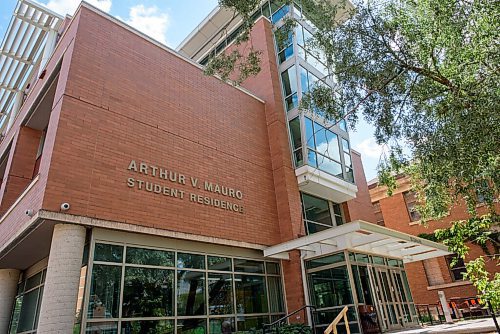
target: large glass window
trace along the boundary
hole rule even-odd
[[[318,232],[334,226],[333,217],[335,220],[335,224],[338,226],[343,224],[343,220],[340,205],[305,193],[301,193],[303,213],[303,217],[305,224],[307,234],[310,234]],[[333,211],[333,216],[330,208],[330,204],[332,205]]]
[[[353,172],[349,146],[349,142],[345,139],[340,137],[335,133],[309,118],[305,117],[306,138],[308,155],[308,165],[312,166],[335,176],[346,179],[347,181],[354,182]],[[344,160],[345,166],[345,178],[342,168],[342,160]]]
[[[160,317],[171,316],[174,314],[173,310],[174,274],[173,270],[153,268],[143,268],[127,267],[125,269],[122,312],[122,317],[132,318],[141,317]]]
[[[236,287],[236,301],[237,313],[241,314],[250,313],[267,313],[268,309],[266,293],[266,288],[265,279],[263,276],[245,275],[235,275]]]
[[[346,266],[342,266],[334,268],[327,269],[308,274],[311,287],[312,299],[317,308],[325,308],[329,307],[342,306],[353,303],[352,295],[347,268]]]
[[[247,330],[251,328],[260,329],[272,317],[282,317],[284,313],[284,302],[280,267],[279,263],[215,255],[196,254],[171,250],[140,248],[135,246],[95,243],[94,262],[91,269],[90,286],[87,293],[88,306],[85,327],[85,333],[119,333],[123,334],[136,333],[175,333],[202,334],[207,332],[224,334]],[[20,303],[17,311],[16,324],[24,321],[20,313],[27,315],[31,312],[23,311]],[[31,307],[34,302],[29,302],[25,308]],[[25,301],[32,297],[24,295]]]
[[[90,293],[87,318],[117,318],[118,314],[120,293],[121,276],[122,268],[118,266],[105,265],[99,264],[94,264],[92,272]]]
[[[275,33],[276,44],[278,52],[278,57],[280,64],[284,62],[293,56],[293,34],[290,32],[287,33],[283,27],[280,27]]]
[[[306,28],[299,24],[297,24],[295,28],[295,33],[297,41],[298,48],[297,52],[299,56],[316,69],[322,73],[326,75],[329,73],[328,69],[326,65],[326,60],[325,56],[323,52],[317,48],[314,48],[311,42],[313,37],[312,33],[307,30]]]
[[[206,315],[205,304],[205,273],[197,271],[188,271],[184,270],[182,271],[178,271],[177,280],[177,315],[181,316]]]

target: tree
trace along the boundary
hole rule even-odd
[[[379,168],[379,183],[387,186],[390,194],[396,186],[395,176],[402,172],[409,174],[420,204],[417,208],[424,222],[444,217],[455,204],[463,200],[467,205],[471,220],[453,226],[440,234],[451,248],[461,249],[459,256],[465,257],[468,249],[464,239],[460,239],[458,233],[473,232],[473,222],[480,218],[476,208],[479,199],[487,207],[489,224],[480,231],[496,230],[499,225],[496,203],[499,197],[500,169],[500,65],[500,6],[498,1],[484,0],[354,0],[354,8],[344,1],[316,0],[301,0],[300,5],[308,18],[318,28],[307,44],[309,50],[323,54],[329,69],[329,76],[337,82],[334,88],[318,84],[302,99],[301,108],[319,111],[334,123],[344,119],[354,128],[359,117],[363,117],[376,128],[376,143],[390,147],[389,153],[383,156]],[[221,5],[231,9],[242,16],[246,26],[243,35],[247,37],[252,25],[251,14],[260,2],[255,0],[219,0]],[[479,260],[467,266],[469,279],[481,290],[481,286],[499,289],[498,275],[485,284],[483,261]],[[231,71],[237,69],[233,64],[218,67],[216,57],[208,64],[214,74],[219,70]],[[499,290],[493,293],[485,292],[483,297],[500,306]],[[254,62],[253,75],[259,71],[258,62]]]

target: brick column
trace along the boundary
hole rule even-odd
[[[19,278],[20,270],[12,269],[0,269],[0,333],[8,333],[8,328],[16,294],[17,289],[17,285]]]
[[[37,334],[63,334],[72,333],[74,324],[82,260],[86,233],[84,227],[79,225],[63,224],[58,224],[54,228],[44,289],[43,300],[42,300]]]

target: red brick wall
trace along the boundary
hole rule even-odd
[[[35,105],[36,100],[42,90],[49,80],[50,76],[60,64],[60,72],[53,106],[46,137],[43,156],[41,157],[38,180],[32,185],[30,189],[15,207],[7,208],[8,212],[3,216],[0,222],[0,249],[14,236],[18,233],[20,228],[28,223],[32,218],[24,213],[29,209],[35,212],[41,208],[50,163],[53,140],[55,137],[58,124],[58,117],[61,105],[59,102],[65,88],[66,79],[69,69],[74,39],[78,25],[79,17],[75,17],[58,44],[52,56],[46,66],[46,75],[42,78],[34,79],[26,99],[20,109],[11,128],[6,134],[5,138],[0,143],[0,152],[5,152],[11,145],[11,154],[14,150],[24,121],[30,111]],[[13,163],[14,156],[12,153],[7,165],[6,173],[9,173],[9,165]],[[4,187],[0,191],[4,194]]]
[[[464,219],[468,217],[464,203],[462,202],[455,203],[451,210],[450,215],[438,221],[432,221],[425,225],[415,223],[411,223],[402,191],[408,188],[407,179],[401,179],[397,181],[401,184],[400,189],[396,190],[392,196],[387,196],[380,187],[369,189],[373,199],[379,200],[386,227],[416,236],[423,233],[427,234],[432,233],[437,229],[449,227],[453,221]],[[427,304],[438,302],[438,290],[444,291],[447,298],[460,297],[474,297],[478,294],[476,290],[471,284],[449,287],[445,287],[438,289],[430,289],[422,261],[405,265],[411,290],[416,303]],[[453,282],[448,266],[444,257],[438,258],[442,276],[444,279],[444,284],[449,284]],[[485,254],[481,248],[471,244],[471,250],[466,260],[473,259]],[[499,271],[493,260],[486,263],[489,272],[493,273]]]
[[[72,204],[69,213],[177,231],[262,244],[273,244],[279,242],[279,230],[264,103],[214,78],[205,76],[200,68],[157,46],[86,8],[81,9],[77,36],[53,151],[49,176],[43,207],[56,212],[63,201]],[[127,187],[127,178],[132,177],[220,199],[225,197],[186,185],[176,185],[149,175],[141,175],[126,170],[132,159],[145,162],[192,177],[239,189],[243,192],[243,200],[228,199],[244,206],[245,213],[241,214],[190,202],[188,197],[182,200]]]
[[[344,204],[344,210],[346,221],[350,221],[361,220],[373,223],[376,223],[376,220],[371,201],[362,163],[361,156],[358,152],[351,150],[351,157],[353,165],[355,182],[358,189],[355,199],[348,201]]]
[[[254,25],[251,40],[254,48],[262,51],[261,60],[261,70],[259,74],[246,80],[242,86],[250,90],[266,102],[265,109],[266,124],[268,133],[275,192],[275,198],[277,205],[280,236],[281,241],[287,241],[305,235],[305,229],[302,220],[301,204],[298,185],[291,157],[287,124],[286,115],[284,110],[277,63],[271,24],[266,19],[262,18]],[[302,282],[300,260],[300,251],[290,252],[290,261],[284,261],[283,269],[288,311],[291,312],[305,305],[305,299]],[[301,322],[305,319],[294,319],[294,321]]]
[[[0,216],[4,214],[31,182],[35,165],[36,156],[42,132],[26,127],[20,127],[18,136],[15,139],[15,143],[10,152],[9,162],[2,181],[0,212]]]

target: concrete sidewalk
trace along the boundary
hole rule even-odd
[[[492,318],[485,318],[481,319],[475,319],[463,321],[456,322],[452,324],[444,324],[429,326],[413,329],[409,329],[391,332],[389,333],[406,334],[451,334],[451,333],[455,334],[462,333],[466,334],[479,333],[497,333],[496,330],[495,325]]]

